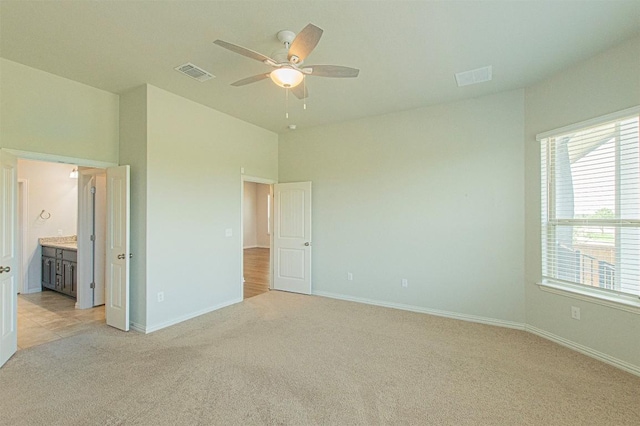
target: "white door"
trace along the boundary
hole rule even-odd
[[[105,304],[105,264],[106,190],[106,173],[104,169],[81,169],[79,174],[78,191],[78,288],[77,308],[84,309]]]
[[[307,294],[311,294],[311,182],[274,184],[274,281],[273,285],[274,289]]]
[[[106,301],[105,305],[106,323],[111,326],[125,331],[129,331],[129,270],[130,248],[129,230],[130,224],[130,198],[129,194],[130,174],[129,166],[120,166],[107,169],[107,184],[106,253],[106,268],[105,272],[106,290]]]
[[[16,282],[17,260],[16,248],[17,222],[16,212],[17,184],[17,161],[15,157],[3,151],[0,151],[0,262],[0,367],[17,351],[17,291]]]

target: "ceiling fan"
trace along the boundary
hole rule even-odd
[[[299,100],[305,98],[309,95],[305,85],[299,86],[306,76],[330,77],[339,78],[353,78],[358,76],[360,69],[334,65],[302,65],[304,61],[317,45],[323,33],[322,29],[310,23],[297,35],[291,31],[285,30],[278,32],[277,37],[280,42],[284,43],[284,48],[276,51],[270,57],[243,47],[219,39],[214,41],[215,44],[231,51],[261,62],[274,68],[272,72],[260,74],[239,80],[230,85],[234,86],[242,86],[269,78],[279,86],[290,89]]]

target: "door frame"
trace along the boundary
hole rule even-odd
[[[241,300],[244,300],[244,241],[243,243],[244,235],[244,183],[247,182],[270,185],[270,191],[272,198],[272,202],[270,208],[270,218],[273,221],[273,185],[278,184],[277,180],[241,174],[240,191],[241,199],[240,208],[240,229],[239,233],[240,239],[240,272],[240,280]],[[273,222],[270,226],[271,231],[269,241],[269,248],[270,252],[269,261],[269,288],[273,289],[273,236]]]
[[[4,151],[15,156],[19,159],[32,160],[54,163],[60,163],[74,165],[81,167],[87,167],[101,169],[117,166],[118,164],[74,157],[63,156],[51,154],[28,151],[16,150],[14,149],[0,148]],[[27,259],[25,259],[18,262],[20,270],[16,271],[27,280],[28,267],[25,263]],[[25,193],[28,193],[28,186],[24,186]],[[28,181],[19,178],[19,182],[24,181],[28,184]],[[24,255],[24,253],[20,253],[21,259]],[[17,215],[17,204],[15,213]],[[26,246],[22,248],[26,251]],[[76,229],[76,235],[78,232]]]
[[[35,152],[1,148],[4,151],[15,156],[19,159],[32,160],[54,163],[60,163],[74,165],[81,167],[85,167],[101,169],[117,166],[117,163],[106,162],[87,159]],[[25,275],[28,270],[28,264],[26,269],[23,261],[19,261],[19,265],[20,271],[16,271],[21,275]],[[17,205],[14,213],[17,214]],[[29,187],[25,187],[26,190]]]
[[[22,214],[18,218],[18,241],[20,242],[19,259],[18,263],[20,270],[18,271],[19,283],[18,287],[20,294],[27,294],[31,292],[28,280],[29,276],[28,272],[29,260],[27,255],[28,237],[28,228],[27,224],[28,220],[28,213],[29,183],[29,179],[18,179],[18,209],[22,208]]]
[[[18,150],[6,148],[0,148],[4,151],[15,156],[19,159],[33,160],[56,163],[60,163],[74,165],[81,167],[104,168],[118,166],[117,163],[99,161],[74,157],[27,151]]]

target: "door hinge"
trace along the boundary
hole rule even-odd
[[[91,193],[94,194],[96,193],[96,187],[94,186],[92,187],[91,188]]]
[[[95,288],[95,282],[91,282],[93,283],[90,283],[90,288],[93,289]]]
[[[95,235],[91,235],[90,237],[90,241],[94,241],[96,240],[96,236]]]

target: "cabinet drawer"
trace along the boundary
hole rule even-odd
[[[52,257],[56,257],[56,249],[52,247],[48,247],[44,246],[42,248],[42,254],[43,256]]]
[[[63,260],[67,260],[75,262],[77,261],[77,251],[69,250],[63,250],[62,253],[62,258]]]

